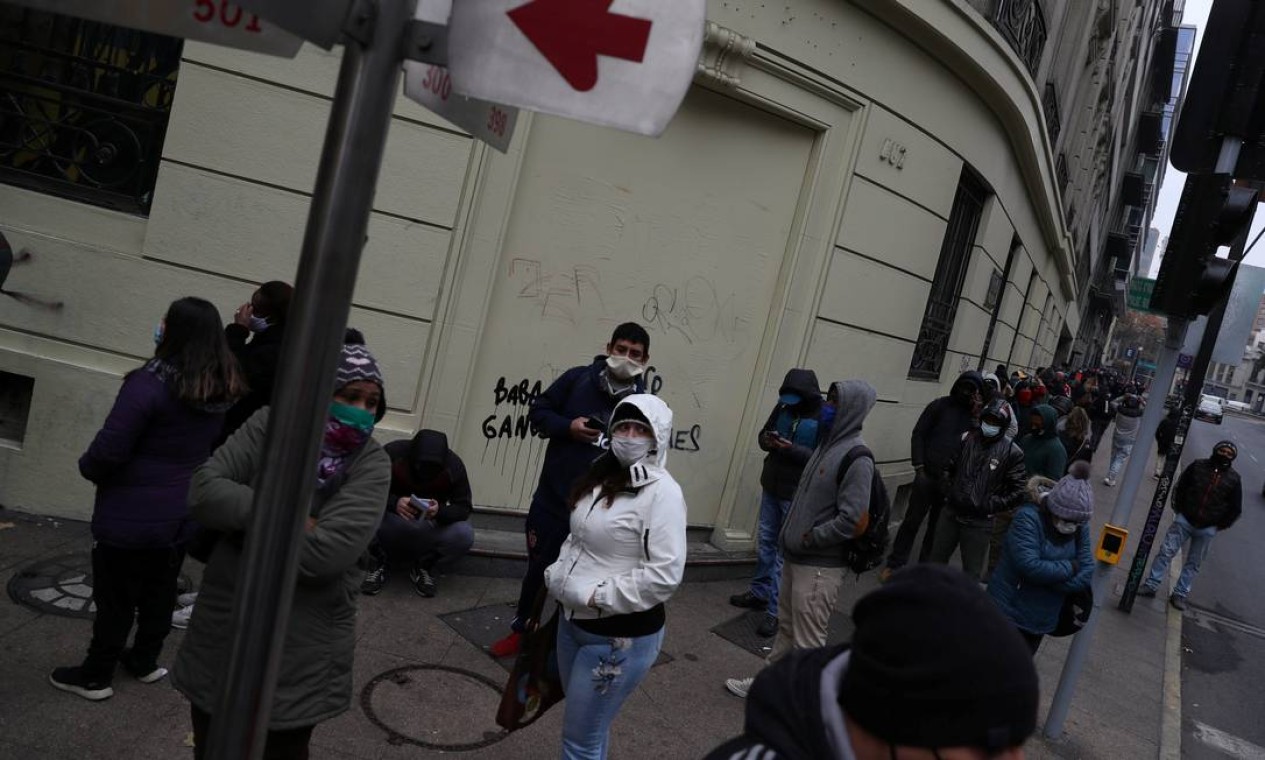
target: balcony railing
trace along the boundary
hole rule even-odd
[[[970,4],[994,26],[1024,63],[1030,74],[1035,78],[1041,60],[1048,34],[1045,18],[1040,0],[967,0]]]
[[[1061,131],[1061,120],[1057,92],[1053,82],[1047,82],[1045,86],[1042,101],[1044,116],[1052,147],[1056,145]]]

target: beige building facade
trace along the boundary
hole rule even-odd
[[[710,3],[706,46],[693,89],[666,134],[654,140],[544,116],[522,118],[508,155],[496,153],[404,98],[397,105],[351,317],[384,365],[391,408],[379,435],[396,438],[424,426],[444,430],[469,467],[478,506],[526,511],[546,442],[531,435],[525,417],[531,398],[563,371],[600,353],[615,324],[634,319],[651,331],[651,385],[676,411],[671,467],[685,489],[691,525],[714,527],[713,543],[737,549],[753,539],[762,455],[754,443],[788,367],[811,366],[823,382],[857,376],[877,386],[880,401],[864,429],[893,491],[910,480],[909,433],[921,409],[963,370],[996,364],[1031,369],[1063,360],[1078,330],[1089,269],[1070,229],[1045,84],[1065,65],[1055,55],[1083,55],[1091,34],[1140,35],[1158,3],[925,0],[792,0],[774,5]],[[111,210],[0,175],[0,233],[33,258],[12,272],[6,287],[64,303],[58,311],[0,298],[0,364],[18,434],[0,442],[0,504],[79,519],[91,513],[91,488],[77,475],[76,460],[106,415],[122,375],[149,355],[153,325],[173,298],[198,294],[217,303],[226,319],[262,280],[293,279],[339,56],[307,46],[291,61],[186,42],[147,212]],[[1130,25],[1104,27],[1081,6],[1108,5]],[[1078,119],[1064,114],[1061,140],[1076,139]]]

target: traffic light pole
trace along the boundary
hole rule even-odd
[[[1170,318],[1163,350],[1157,360],[1156,374],[1151,387],[1151,393],[1138,430],[1135,454],[1129,458],[1115,505],[1109,523],[1118,526],[1128,526],[1133,505],[1145,474],[1148,459],[1145,453],[1165,412],[1163,400],[1174,380],[1181,348],[1189,322]],[[1097,561],[1093,579],[1093,611],[1086,623],[1073,639],[1044,728],[1044,735],[1053,740],[1061,737],[1074,692],[1090,648],[1102,610],[1102,601],[1107,597],[1114,565]],[[1161,394],[1157,399],[1157,389],[1162,389]]]
[[[313,196],[279,368],[259,476],[253,485],[252,520],[245,538],[243,569],[236,584],[228,662],[224,663],[224,683],[211,717],[208,760],[257,760],[263,753],[283,644],[286,636],[303,538],[316,479],[315,465],[357,274],[405,52],[405,34],[417,0],[365,0],[350,23],[359,25],[354,39],[347,39]]]
[[[1208,316],[1198,353],[1188,375],[1181,404],[1181,409],[1173,444],[1170,449],[1148,513],[1147,518],[1119,604],[1119,610],[1131,612],[1139,587],[1143,581],[1147,563],[1179,465],[1188,433],[1201,397],[1208,367],[1216,345],[1237,271],[1237,267],[1232,272],[1226,288],[1226,295]],[[1240,261],[1244,255],[1247,237],[1251,224],[1250,218],[1230,252],[1230,261]]]

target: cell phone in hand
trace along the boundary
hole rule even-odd
[[[421,498],[415,495],[410,495],[410,505],[421,513],[419,517],[426,516],[433,507],[437,506],[436,500]]]
[[[601,431],[605,430],[605,426],[599,419],[592,417],[587,417],[584,426],[590,430]]]

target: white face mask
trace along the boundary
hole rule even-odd
[[[610,445],[611,452],[623,467],[628,467],[642,460],[649,455],[655,444],[654,439],[623,435],[616,435],[611,438]]]
[[[635,378],[642,374],[645,366],[625,356],[616,356],[612,355],[607,357],[606,361],[608,369],[611,375],[617,379],[625,381]]]
[[[1079,526],[1079,523],[1064,520],[1057,518],[1053,518],[1053,526],[1057,532],[1063,535],[1070,535],[1076,532]]]
[[[1000,426],[987,423],[981,423],[980,430],[985,438],[993,438],[998,436],[1002,432]]]

